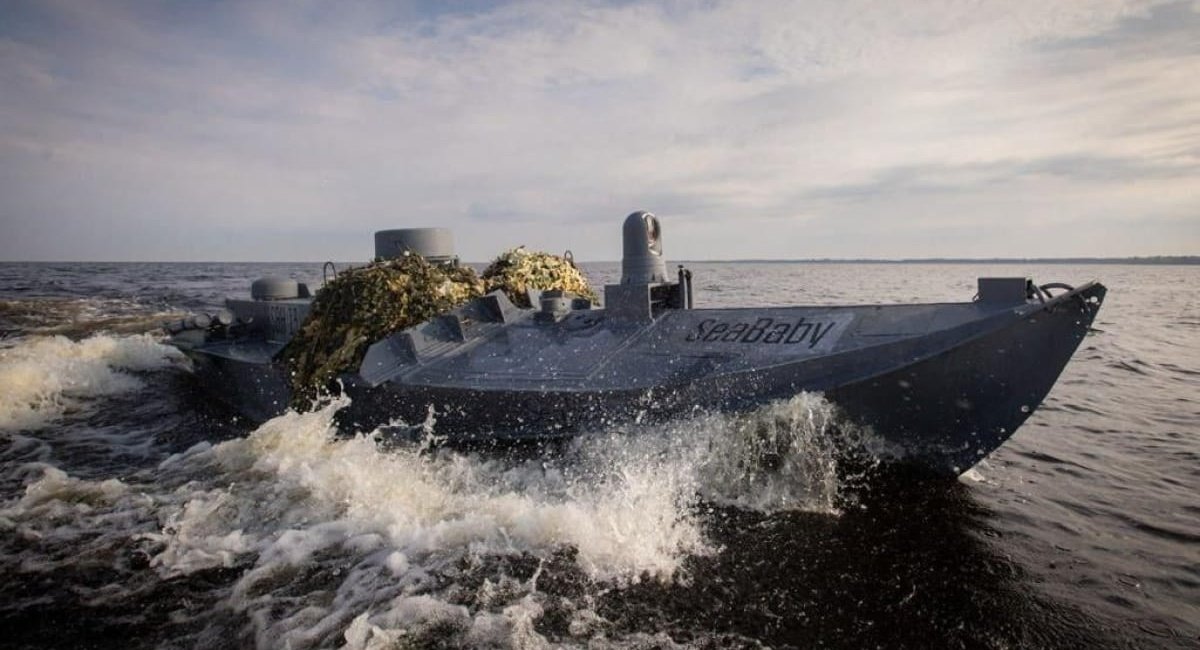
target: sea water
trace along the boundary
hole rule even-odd
[[[277,273],[320,284],[318,264],[0,264],[0,623],[6,647],[319,648],[490,647],[1195,647],[1200,639],[1200,423],[1200,266],[699,263],[694,265],[697,306],[888,303],[970,300],[977,275],[1031,275],[1040,282],[1102,279],[1111,289],[1096,324],[1044,404],[1006,445],[957,481],[926,483],[840,473],[827,434],[837,413],[820,395],[803,394],[739,416],[701,414],[658,425],[630,424],[584,435],[553,451],[500,454],[438,447],[436,417],[421,423],[427,440],[401,445],[369,431],[337,431],[338,400],[312,413],[288,413],[256,427],[206,398],[181,354],[162,344],[156,326],[191,311],[217,308],[225,295],[246,294],[252,277]],[[586,265],[594,285],[614,280],[618,266]]]

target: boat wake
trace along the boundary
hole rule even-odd
[[[162,445],[158,465],[126,475],[87,480],[67,474],[46,456],[34,463],[6,453],[4,471],[23,488],[0,508],[2,566],[14,584],[61,583],[54,596],[28,588],[17,591],[0,616],[18,625],[46,608],[87,612],[104,607],[158,628],[193,647],[229,646],[234,629],[241,644],[263,647],[382,647],[396,642],[531,647],[551,642],[623,646],[643,640],[615,623],[601,595],[641,583],[688,584],[691,560],[720,552],[707,531],[716,514],[731,507],[766,513],[794,510],[835,514],[840,482],[828,430],[836,418],[830,406],[817,396],[803,395],[742,416],[706,415],[669,423],[616,429],[579,437],[557,453],[524,457],[415,444],[385,444],[377,431],[350,436],[338,431],[334,415],[349,403],[343,398],[311,413],[289,412],[232,441],[199,444],[177,454]],[[25,340],[0,361],[0,376],[14,381],[33,367],[54,366],[55,383],[34,384],[27,397],[4,403],[8,427],[87,428],[78,407],[103,408],[105,397],[144,386],[145,380],[124,371],[169,372],[175,362],[164,347],[149,337],[98,336],[78,343],[55,338]],[[154,606],[166,593],[178,604],[168,612]],[[163,432],[142,428],[152,440]],[[97,570],[81,578],[83,564]]]

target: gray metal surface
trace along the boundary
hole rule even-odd
[[[1033,297],[1032,281],[1028,278],[1020,277],[987,277],[978,279],[977,283],[978,289],[976,299],[981,302],[990,303],[999,303],[1020,304]]]
[[[812,307],[670,311],[655,319],[609,313],[609,309],[577,312],[557,322],[540,321],[527,312],[504,328],[488,328],[485,323],[464,319],[463,336],[443,324],[460,320],[457,311],[374,345],[359,375],[372,376],[376,384],[384,381],[478,388],[502,388],[516,383],[552,386],[557,390],[572,391],[651,387],[669,381],[688,381],[715,373],[732,373],[865,348],[908,337],[937,333],[929,327],[935,320],[943,330],[974,321],[981,326],[998,311],[974,302],[955,305],[927,305],[879,307]],[[390,339],[413,339],[403,347],[416,351],[405,361],[382,358],[375,347],[396,347]],[[390,365],[394,372],[381,376],[371,364]],[[1011,310],[1003,307],[998,313],[1007,317]]]
[[[893,458],[945,475],[960,474],[1007,439],[1037,407],[1084,336],[1105,293],[1102,285],[1090,284],[1048,302],[996,309],[978,303],[674,312],[649,325],[598,322],[590,336],[577,338],[524,319],[455,344],[435,336],[416,347],[405,342],[403,334],[390,337],[388,345],[418,351],[362,385],[353,405],[355,419],[372,424],[372,412],[419,423],[432,409],[441,434],[468,439],[543,438],[600,429],[621,421],[665,419],[707,410],[745,410],[804,391],[828,394],[850,420],[866,426],[890,445]]]
[[[294,279],[281,277],[267,276],[255,280],[251,286],[251,297],[255,300],[273,300],[294,299],[300,297],[300,284]]]
[[[643,285],[667,282],[666,266],[663,257],[662,229],[657,217],[648,212],[640,211],[629,214],[623,225],[623,251],[621,284]]]
[[[406,253],[420,255],[432,261],[450,261],[456,256],[452,231],[445,228],[411,228],[407,229],[394,229],[377,231],[374,235],[375,247],[375,257],[379,259],[394,259],[402,256]]]

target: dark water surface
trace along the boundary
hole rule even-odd
[[[320,284],[319,264],[0,264],[0,647],[352,648],[437,647],[737,647],[1200,648],[1200,369],[1200,266],[694,264],[698,306],[951,301],[970,300],[979,275],[1031,275],[1040,282],[1100,279],[1111,289],[1095,326],[1045,403],[1003,448],[956,482],[930,484],[878,476],[865,488],[841,483],[824,433],[836,415],[820,397],[806,395],[739,417],[704,416],[665,425],[596,432],[553,454],[500,457],[479,452],[381,446],[372,438],[333,431],[333,410],[285,415],[255,429],[205,399],[183,361],[150,332],[165,318],[218,306],[225,295],[247,293],[250,279],[271,272]],[[782,462],[760,463],[753,438],[765,432],[790,451]],[[595,284],[614,279],[615,264],[586,266]]]

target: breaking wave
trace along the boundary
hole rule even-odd
[[[78,342],[61,336],[22,338],[0,349],[0,431],[41,428],[68,413],[86,409],[96,398],[134,391],[145,385],[131,372],[156,370],[182,363],[184,358],[177,350],[161,344],[150,334],[129,336],[96,335]]]

